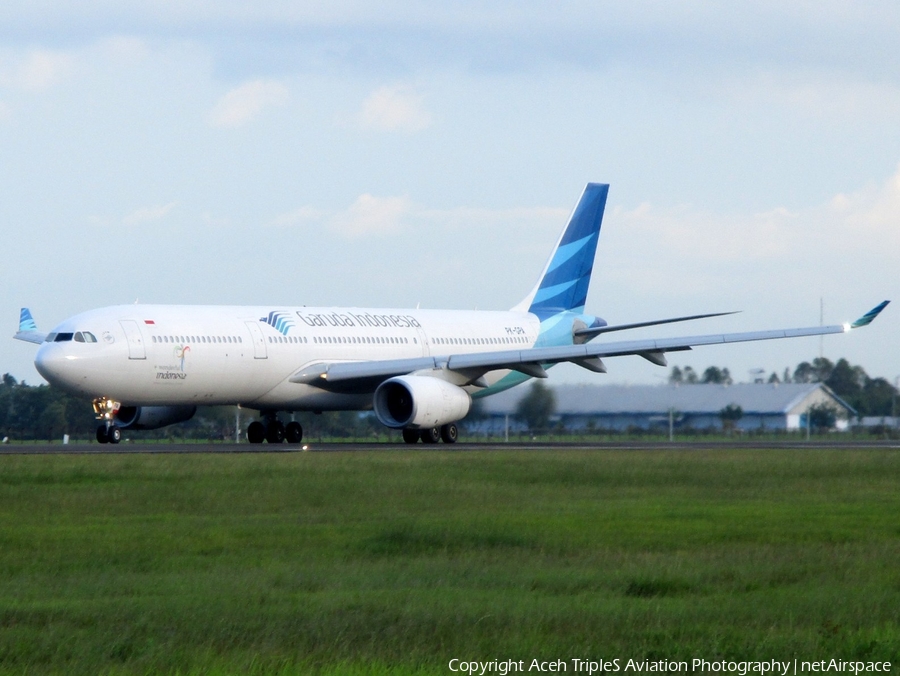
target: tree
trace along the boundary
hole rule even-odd
[[[684,382],[684,375],[681,369],[677,366],[673,366],[670,373],[669,378],[669,384],[680,384]]]
[[[737,422],[743,417],[743,410],[739,405],[733,404],[729,404],[719,411],[719,416],[722,421],[723,429],[730,435],[735,427]]]
[[[520,400],[517,406],[516,415],[525,422],[529,430],[533,433],[547,428],[550,418],[555,411],[556,403],[554,393],[540,380],[535,380],[527,395]]]
[[[809,362],[801,362],[794,371],[793,382],[798,383],[823,383],[827,381],[831,375],[835,365],[825,357],[818,357]]]
[[[826,431],[832,429],[836,426],[838,412],[833,406],[827,403],[813,404],[807,411],[810,426],[817,431]]]
[[[729,370],[726,368],[720,368],[713,366],[709,366],[704,372],[701,382],[705,384],[722,384],[729,385],[733,383]]]
[[[688,384],[695,384],[699,382],[699,379],[697,374],[692,367],[686,366],[683,371],[684,382]]]
[[[839,396],[853,400],[857,398],[862,392],[867,380],[869,379],[863,368],[859,366],[851,366],[846,359],[840,358],[831,370],[827,379],[823,382]]]
[[[884,378],[867,378],[857,408],[860,415],[883,416],[894,415],[894,399],[898,393],[897,389]]]

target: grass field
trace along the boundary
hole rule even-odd
[[[878,659],[900,664],[900,452],[888,450],[770,451],[753,450],[490,452],[387,452],[218,455],[0,456],[0,673],[178,674],[447,674],[449,659],[780,659]]]

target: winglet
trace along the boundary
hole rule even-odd
[[[47,334],[39,331],[29,309],[27,308],[21,308],[20,313],[19,327],[18,332],[13,336],[16,339],[37,344],[43,343],[46,338]]]
[[[19,332],[37,331],[37,327],[29,309],[27,308],[21,308],[20,313]]]
[[[891,301],[885,300],[877,306],[852,323],[849,328],[854,329],[869,325],[884,309]]]

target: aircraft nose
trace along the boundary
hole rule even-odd
[[[74,366],[73,357],[67,354],[63,346],[53,343],[45,343],[38,349],[34,363],[36,369],[50,384],[62,387],[70,386],[76,375],[72,371]]]
[[[53,383],[57,378],[57,374],[61,371],[61,366],[64,361],[64,356],[60,354],[59,349],[51,343],[44,343],[39,348],[36,354],[34,364],[37,370],[47,381]]]

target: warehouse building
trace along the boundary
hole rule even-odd
[[[720,412],[728,406],[740,407],[743,415],[732,424],[738,430],[798,430],[806,428],[808,409],[818,405],[830,405],[837,413],[837,428],[845,430],[857,414],[855,410],[822,383],[805,384],[690,384],[650,386],[640,385],[560,385],[551,388],[556,398],[556,412],[553,420],[569,430],[600,429],[622,431],[641,429],[668,428],[671,420],[676,429],[722,429],[723,421]],[[519,400],[527,394],[529,385],[525,385],[484,399],[482,408],[487,417],[472,426],[472,430],[502,435],[509,420],[510,431],[521,431],[525,426],[514,418]]]

